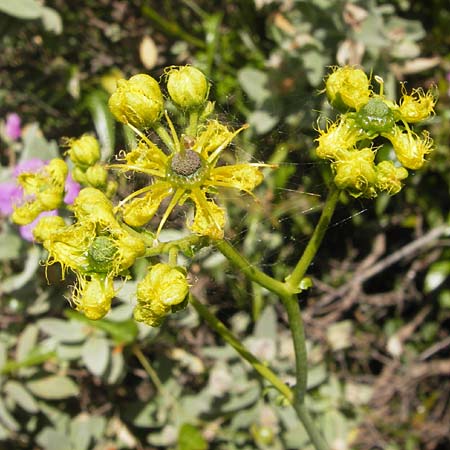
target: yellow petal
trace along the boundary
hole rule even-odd
[[[225,216],[224,210],[221,208],[211,200],[206,199],[204,193],[198,190],[192,192],[191,197],[195,203],[196,209],[194,220],[190,228],[196,234],[203,236],[207,236],[213,239],[222,239],[224,234]]]
[[[264,180],[264,176],[257,166],[253,166],[249,164],[236,164],[238,165],[223,166],[212,169],[208,180],[204,181],[207,185],[209,181],[211,185],[228,187],[244,191],[249,193]]]
[[[167,183],[158,182],[146,188],[148,189],[144,196],[135,198],[126,204],[123,209],[123,219],[128,225],[137,227],[142,226],[149,222],[157,211],[161,203],[171,192],[171,186]]]

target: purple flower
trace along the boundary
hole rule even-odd
[[[66,179],[65,186],[65,190],[66,194],[64,198],[64,202],[67,204],[72,204],[78,195],[80,191],[81,187],[80,184],[73,180],[73,179],[70,173],[69,173]]]
[[[0,184],[0,212],[4,215],[9,216],[13,211],[13,204],[17,203],[22,197],[22,190],[16,183],[12,182],[5,182]]]
[[[10,139],[15,140],[19,139],[21,135],[21,120],[19,115],[15,113],[9,113],[11,114],[7,114],[6,118],[5,129],[6,134]]]
[[[44,161],[37,158],[34,158],[21,162],[15,166],[13,170],[13,174],[14,178],[15,178],[22,173],[26,172],[30,172],[33,173],[37,172],[42,168],[46,166],[47,162],[48,161]]]
[[[20,203],[23,198],[23,188],[15,181],[0,182],[0,211],[3,215],[8,216],[12,213],[15,205]],[[36,158],[18,163],[13,170],[14,179],[23,172],[36,172],[46,166],[47,162]],[[19,231],[24,240],[33,241],[33,236],[32,231],[42,216],[48,216],[57,215],[57,209],[50,211],[45,211],[38,216],[33,222],[27,225],[19,227]],[[70,174],[69,174],[66,180],[65,189],[66,194],[64,200],[65,204],[72,204],[80,191],[80,185],[74,181]]]

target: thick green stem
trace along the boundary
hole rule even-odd
[[[340,192],[335,186],[332,186],[322,211],[320,218],[304,252],[290,276],[286,278],[286,283],[292,290],[297,291],[301,281],[305,275],[308,268],[316,254],[322,241],[334,212],[337,203],[339,198]]]
[[[234,265],[238,268],[251,280],[282,297],[290,296],[293,292],[285,284],[267,275],[251,263],[234,248],[230,243],[225,240],[220,240],[215,242],[215,245],[222,254]]]

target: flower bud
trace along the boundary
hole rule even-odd
[[[79,166],[74,166],[71,172],[72,176],[74,180],[82,185],[87,185],[88,183],[86,175],[86,172]]]
[[[87,134],[78,139],[71,139],[68,141],[69,149],[67,153],[70,159],[76,166],[80,166],[86,168],[93,165],[100,160],[100,146],[98,140],[94,137]]]
[[[365,148],[360,150],[341,151],[337,161],[332,164],[335,174],[334,182],[339,189],[348,190],[351,195],[355,197],[363,196],[368,197],[374,197],[376,194],[374,187],[376,180],[376,173],[374,161],[375,155],[371,148]]]
[[[391,142],[399,162],[407,169],[416,170],[421,168],[425,160],[425,156],[433,150],[433,141],[429,136],[428,132],[424,131],[421,137],[409,130],[403,132],[399,127],[395,127],[392,133],[385,135]]]
[[[170,96],[174,103],[181,108],[184,109],[196,108],[204,104],[207,99],[209,92],[209,84],[204,74],[199,70],[191,66],[180,66],[170,68],[167,73],[167,89]]]
[[[138,284],[137,293],[137,298],[138,302],[134,311],[134,316],[137,321],[143,322],[150,326],[159,326],[165,316],[171,312],[173,306],[178,305],[184,301],[189,291],[189,286],[185,275],[182,269],[173,267],[164,263],[160,263],[151,267],[142,281]]]
[[[349,109],[358,110],[369,101],[371,93],[367,76],[361,69],[358,69],[348,66],[338,68],[330,74],[326,81],[326,94],[331,105],[341,111],[345,111]]]
[[[385,192],[390,195],[395,195],[401,190],[402,186],[401,180],[408,178],[408,171],[403,167],[397,167],[390,161],[381,161],[376,167],[377,177],[376,182],[376,186],[377,190]]]
[[[108,173],[104,166],[99,164],[95,164],[87,169],[85,173],[87,182],[93,187],[101,189],[105,187],[107,182],[107,177]]]
[[[434,107],[436,103],[436,98],[432,91],[428,91],[425,93],[421,88],[417,89],[414,89],[410,95],[406,94],[406,89],[402,85],[402,96],[398,110],[399,119],[409,123],[416,123],[424,120],[434,113]]]
[[[111,96],[108,103],[110,109],[112,113],[118,121],[126,124],[130,124],[141,129],[149,127],[159,120],[163,109],[164,101],[161,90],[157,81],[149,75],[143,74],[133,76],[128,80],[119,80],[117,83],[117,89]]]

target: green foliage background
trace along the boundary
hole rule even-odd
[[[436,115],[427,125],[437,145],[425,170],[408,178],[406,188],[394,198],[380,197],[374,201],[348,200],[340,206],[311,271],[315,287],[302,300],[310,357],[309,405],[333,449],[444,450],[450,445],[450,337],[449,240],[444,235],[401,254],[409,243],[448,223],[449,204],[450,16],[445,0],[299,1],[244,0],[232,1],[64,1],[4,0],[0,8],[0,118],[16,111],[27,125],[21,143],[1,142],[2,181],[15,161],[34,156],[47,159],[61,153],[61,138],[95,130],[101,141],[104,160],[128,144],[128,136],[115,127],[106,108],[108,76],[120,70],[125,77],[144,71],[158,77],[166,65],[191,63],[201,68],[212,82],[212,92],[224,119],[236,125],[248,122],[251,126],[237,145],[243,157],[281,164],[257,193],[258,203],[247,197],[229,197],[228,239],[255,264],[282,278],[312,231],[325,195],[329,169],[313,157],[316,121],[330,114],[320,93],[329,65],[356,64],[385,78],[387,92],[395,99],[397,80],[407,81],[407,88],[436,85],[440,96]],[[172,316],[159,330],[139,326],[131,320],[133,283],[124,285],[110,316],[94,323],[71,310],[64,297],[72,280],[59,281],[60,275],[52,266],[46,274],[38,262],[46,256],[40,248],[22,241],[6,217],[1,219],[0,245],[1,306],[0,323],[0,448],[57,450],[154,449],[311,449],[304,431],[271,390],[189,310]],[[190,273],[196,281],[194,291],[244,342],[287,381],[292,380],[293,355],[285,318],[272,296],[234,273],[212,248],[193,257]],[[175,237],[183,217],[174,218],[170,232]],[[379,262],[380,271],[368,273]],[[399,256],[392,265],[387,258]]]

